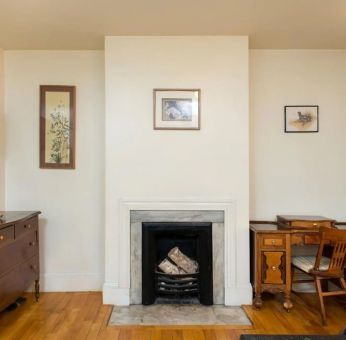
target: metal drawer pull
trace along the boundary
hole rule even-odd
[[[276,240],[272,240],[272,241],[273,246],[276,242]]]
[[[24,225],[24,228],[31,229],[31,225],[29,223],[28,225]]]
[[[29,242],[30,247],[31,246],[35,246],[37,244],[33,241],[31,242]]]
[[[313,223],[313,226],[317,226],[317,223]]]
[[[273,266],[271,267],[272,271],[276,271],[277,269],[277,267],[275,266]]]
[[[2,235],[0,235],[0,241],[4,240],[5,237]]]

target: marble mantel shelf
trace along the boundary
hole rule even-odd
[[[224,211],[193,210],[142,210],[132,210],[130,216],[130,223],[143,222],[205,222],[224,223]]]

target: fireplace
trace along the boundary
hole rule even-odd
[[[206,305],[213,305],[213,270],[212,265],[213,261],[212,246],[212,223],[204,222],[142,222],[142,303],[145,305],[156,303],[200,303]],[[178,249],[184,255],[198,264],[198,269],[194,273],[182,271],[178,273],[166,273],[159,269],[159,265],[165,260],[172,249]]]
[[[168,199],[144,200],[137,198],[133,199],[120,200],[119,212],[120,210],[119,220],[116,224],[111,239],[113,245],[106,254],[106,281],[104,285],[103,294],[104,303],[120,305],[139,305],[143,304],[142,291],[142,224],[146,222],[206,222],[212,224],[212,236],[213,300],[214,304],[230,306],[234,305],[251,304],[252,298],[252,288],[246,276],[248,272],[247,268],[248,242],[243,240],[248,239],[248,225],[241,219],[237,221],[236,201],[231,200],[213,201],[197,201],[193,199],[177,200]]]

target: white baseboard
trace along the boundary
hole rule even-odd
[[[236,306],[247,305],[252,303],[252,288],[251,283],[240,286],[236,286],[230,287],[225,289],[225,305],[228,306]]]
[[[110,283],[104,283],[103,288],[103,304],[109,304],[122,306],[126,306],[130,305],[130,290],[127,288],[120,288]]]
[[[96,273],[47,273],[40,275],[40,290],[43,292],[56,292],[79,291],[102,291],[103,275]]]

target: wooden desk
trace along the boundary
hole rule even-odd
[[[255,295],[253,302],[253,306],[258,309],[262,306],[261,294],[266,291],[273,293],[284,293],[284,298],[283,306],[288,312],[293,306],[291,299],[291,246],[319,245],[320,241],[319,232],[319,227],[322,226],[334,228],[336,224],[334,220],[318,216],[287,216],[278,215],[278,223],[266,224],[258,224],[254,223],[250,224],[251,274],[251,282],[253,286]]]

